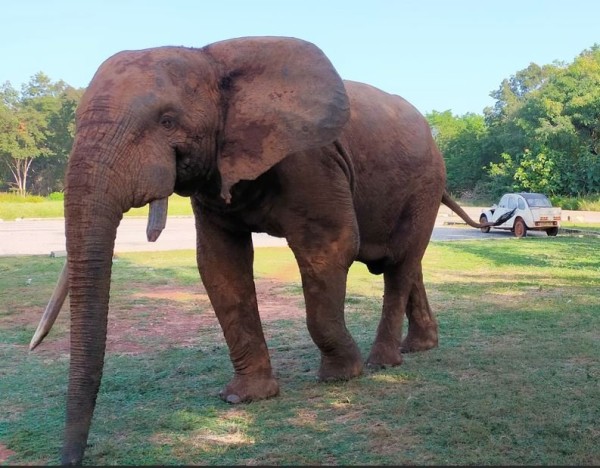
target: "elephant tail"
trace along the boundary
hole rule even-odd
[[[448,207],[465,221],[470,227],[478,228],[493,227],[500,224],[505,221],[499,222],[492,222],[480,223],[473,220],[448,193],[445,189],[442,198],[442,203]]]

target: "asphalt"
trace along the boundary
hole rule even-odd
[[[28,219],[0,222],[0,256],[17,255],[39,255],[62,256],[66,255],[66,248],[64,219]],[[146,226],[147,220],[143,218],[124,218],[119,226],[115,243],[115,253],[134,251],[159,251],[185,249],[195,249],[196,245],[194,218],[190,217],[169,217],[165,228],[156,242],[151,243],[146,240]],[[255,246],[270,246],[287,245],[286,239],[279,239],[263,234],[254,234],[253,239]]]
[[[25,255],[37,255],[64,256],[66,253],[64,227],[64,219],[23,219],[14,221],[0,221],[0,256]],[[124,218],[118,229],[114,252],[143,251],[157,251],[187,249],[195,249],[196,245],[194,221],[193,217],[180,217],[172,216],[168,218],[166,228],[156,242],[150,244],[146,239],[146,218]],[[431,240],[453,240],[504,237],[513,237],[509,232],[493,230],[488,234],[483,234],[479,230],[467,227],[459,217],[445,206],[441,206]],[[600,212],[569,211],[563,210],[563,220],[600,223]],[[286,246],[287,242],[283,239],[273,237],[266,234],[253,234],[254,247],[273,246]],[[479,207],[465,207],[465,211],[476,221],[483,209]],[[544,235],[544,233],[536,233],[530,231],[530,235]]]

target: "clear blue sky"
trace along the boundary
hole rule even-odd
[[[295,36],[315,43],[328,55],[342,77],[371,84],[407,98],[422,112],[451,110],[459,116],[467,112],[480,113],[494,101],[488,96],[502,81],[534,62],[540,65],[556,61],[571,62],[579,53],[600,41],[600,1],[596,0],[318,0],[94,0],[7,0],[0,6],[0,83],[7,81],[18,88],[40,70],[54,81],[61,79],[74,87],[85,87],[102,61],[120,50],[172,45],[197,47],[228,38],[253,35]]]

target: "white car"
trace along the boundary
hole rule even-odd
[[[548,236],[556,236],[560,227],[561,215],[561,207],[552,207],[551,201],[544,195],[539,193],[507,193],[502,196],[499,203],[483,211],[480,217],[480,223],[493,222],[498,224],[493,228],[511,230],[517,238],[526,236],[528,230],[545,231]],[[485,233],[490,232],[490,227],[485,227],[480,230]]]

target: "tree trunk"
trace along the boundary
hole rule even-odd
[[[15,158],[12,163],[7,163],[15,181],[14,185],[17,187],[17,191],[19,195],[24,196],[27,194],[27,176],[32,163],[34,158],[15,159]]]

